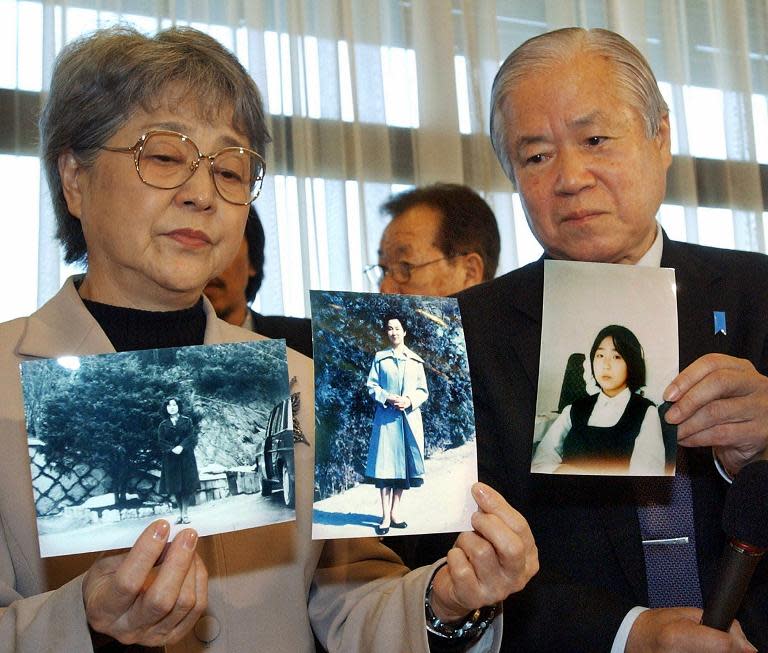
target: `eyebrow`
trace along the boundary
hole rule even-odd
[[[579,128],[592,125],[597,122],[609,120],[608,115],[599,108],[589,113],[566,121],[566,126],[570,128]],[[522,148],[530,145],[549,142],[549,138],[542,134],[533,134],[535,135],[522,136],[515,141],[515,150],[519,153]]]
[[[175,131],[187,136],[188,126],[171,120],[166,122],[161,122],[145,123],[142,127],[143,131],[157,130],[155,129]],[[250,149],[250,145],[245,145],[232,136],[227,135],[223,135],[216,140],[217,146],[224,147],[245,147]]]
[[[597,109],[585,115],[580,116],[566,122],[567,126],[572,127],[581,127],[590,125],[600,121],[604,121],[609,119],[608,115],[603,110]]]
[[[394,249],[394,253],[395,257],[399,257],[408,256],[412,252],[412,248],[409,244],[405,244],[399,246]],[[383,252],[380,248],[376,251],[380,260],[383,256]]]

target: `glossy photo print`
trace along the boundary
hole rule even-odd
[[[21,366],[32,481],[42,557],[130,547],[143,529],[156,518],[168,519],[175,531],[190,526],[203,536],[294,519],[293,426],[284,340],[261,341],[139,351],[25,362]]]
[[[470,517],[476,508],[469,489],[477,479],[474,416],[463,329],[456,299],[449,298],[311,291],[314,346],[316,412],[315,500],[313,514],[313,539],[460,531],[471,529]]]
[[[663,391],[678,373],[678,333],[674,269],[547,260],[545,266],[539,382],[531,468],[532,473],[619,476],[658,476],[674,474],[676,454],[676,428],[663,420],[667,405],[663,400]]]

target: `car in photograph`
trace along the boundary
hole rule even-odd
[[[263,441],[257,450],[255,467],[257,471],[261,494],[265,496],[273,495],[279,490],[286,506],[293,508],[295,504],[295,476],[294,449],[295,435],[293,425],[292,405],[291,398],[287,397],[272,408],[267,423]]]

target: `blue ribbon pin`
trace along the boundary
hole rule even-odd
[[[727,333],[726,319],[726,315],[724,311],[713,311],[714,325],[714,333],[726,335]]]

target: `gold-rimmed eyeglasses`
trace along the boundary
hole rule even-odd
[[[256,152],[244,147],[226,147],[212,154],[203,154],[190,138],[178,132],[165,130],[146,131],[132,147],[115,147],[103,146],[99,148],[107,151],[132,154],[136,170],[142,182],[152,187],[166,190],[180,187],[194,175],[202,159],[207,159],[215,188],[223,199],[232,204],[247,205],[257,198],[261,190],[266,168],[265,160]]]
[[[413,264],[406,261],[399,261],[387,266],[379,264],[374,264],[366,266],[363,270],[371,284],[378,288],[388,274],[394,282],[401,284],[409,282],[411,278],[413,270],[425,267],[444,260],[450,260],[467,254],[465,253],[458,253],[449,256],[445,256],[426,262],[418,264]]]

